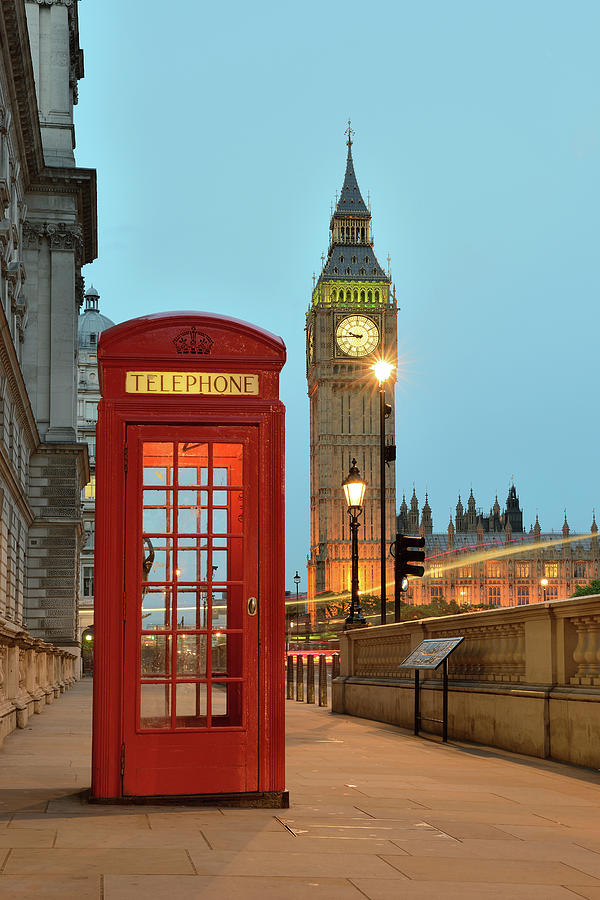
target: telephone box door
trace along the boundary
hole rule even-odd
[[[236,793],[258,791],[258,441],[256,427],[128,426],[127,431],[125,618],[122,774],[124,796]]]

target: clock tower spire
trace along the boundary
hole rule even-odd
[[[342,484],[354,456],[368,484],[359,539],[359,581],[361,591],[380,595],[379,407],[377,385],[371,366],[381,357],[397,366],[396,301],[390,278],[378,262],[373,247],[371,213],[362,196],[356,176],[352,151],[354,133],[349,119],[347,130],[347,159],[343,186],[330,220],[328,253],[313,289],[307,316],[307,377],[310,406],[310,460],[311,544],[308,559],[308,599],[313,601],[349,592],[351,573],[351,539]],[[386,499],[386,535],[395,534],[395,471],[393,462],[388,464]],[[386,442],[394,443],[393,389],[387,388],[392,411],[386,421]],[[392,561],[389,557],[388,582],[392,577]]]

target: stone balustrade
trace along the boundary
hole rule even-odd
[[[413,670],[399,669],[399,664],[422,639],[464,636],[464,641],[449,659],[450,698],[449,707],[449,733],[452,738],[483,743],[518,752],[600,768],[600,595],[373,627],[345,632],[341,641],[341,673],[333,685],[333,710],[412,728],[414,695]],[[424,717],[441,718],[441,672],[421,672],[421,710]]]
[[[0,621],[0,746],[6,736],[17,728],[24,728],[33,714],[41,713],[45,705],[50,703],[76,681],[76,657],[71,653],[35,638],[7,622]]]

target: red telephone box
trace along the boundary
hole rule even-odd
[[[95,664],[92,794],[94,800],[128,798],[191,796],[252,805],[286,806],[284,774],[284,408],[278,397],[279,373],[286,359],[282,339],[247,323],[214,314],[178,312],[145,316],[110,328],[102,334],[98,349],[101,396],[97,426],[95,574]]]

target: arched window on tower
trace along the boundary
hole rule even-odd
[[[346,268],[346,274],[349,275],[351,274],[351,270],[349,266],[347,267]]]
[[[379,290],[375,290],[374,295],[376,303],[377,302],[379,302]]]
[[[348,289],[346,292],[346,301],[349,302],[351,301],[351,291]]]
[[[332,300],[335,302],[337,295],[336,289],[334,287],[332,290],[331,297],[332,295]]]
[[[365,301],[365,292],[366,291],[362,290],[360,296],[361,303]]]
[[[354,290],[354,294],[353,298],[356,303],[358,300],[358,291],[356,290]]]
[[[372,302],[372,291],[368,291],[368,293],[367,298],[369,303]]]

